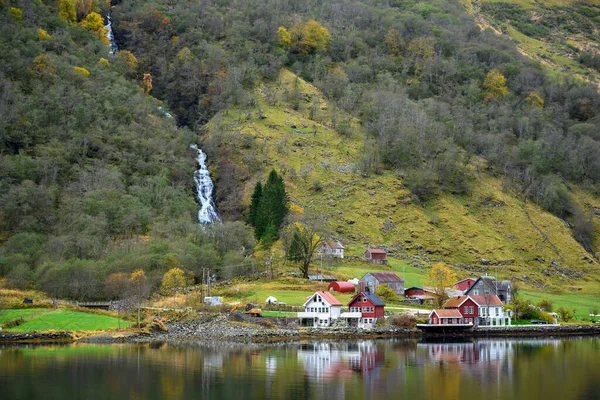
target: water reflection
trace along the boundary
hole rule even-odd
[[[192,399],[265,399],[317,398],[340,399],[384,398],[477,399],[539,398],[548,399],[597,399],[600,392],[600,341],[596,337],[564,340],[481,340],[445,342],[418,342],[411,340],[322,341],[272,345],[256,344],[195,343],[103,346],[83,345],[0,347],[0,398],[15,399],[89,398]]]

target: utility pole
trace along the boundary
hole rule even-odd
[[[322,281],[323,279],[323,252],[321,252],[320,257],[321,255],[320,270],[320,279],[318,280]]]

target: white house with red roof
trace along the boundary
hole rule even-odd
[[[327,327],[332,325],[334,321],[340,318],[342,303],[334,296],[328,292],[319,291],[312,294],[304,304],[304,312],[299,312],[298,317],[300,326],[319,327]]]

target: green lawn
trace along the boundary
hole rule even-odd
[[[526,299],[530,300],[534,303],[538,302],[542,299],[547,299],[553,301],[555,310],[560,307],[564,307],[568,309],[576,309],[576,317],[585,317],[587,318],[593,308],[600,308],[600,294],[586,293],[574,293],[560,294],[544,293],[525,290],[520,290],[519,295]]]
[[[118,327],[118,319],[110,316],[64,310],[56,310],[47,312],[34,317],[22,324],[13,328],[7,330],[11,332],[24,332],[53,330],[62,331],[92,331],[113,329]],[[128,321],[121,320],[121,327],[125,327],[129,325]],[[9,310],[12,311],[23,311],[21,310]]]
[[[419,286],[423,285],[423,281],[426,271],[426,270],[407,265],[401,261],[393,258],[388,258],[389,266],[375,264],[350,266],[343,265],[338,267],[333,268],[333,271],[339,273],[346,275],[352,278],[360,279],[368,272],[395,272],[397,275],[405,280],[405,287]]]
[[[31,308],[26,309],[12,309],[0,310],[0,324],[6,323],[6,322],[18,319],[18,318],[22,317],[26,320],[30,319],[38,315],[52,311],[53,310],[43,308],[39,309]]]

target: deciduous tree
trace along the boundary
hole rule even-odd
[[[426,285],[432,287],[435,295],[435,303],[437,307],[441,307],[445,303],[448,298],[446,291],[446,288],[450,288],[457,280],[455,273],[444,263],[434,263],[431,267],[426,276],[425,281]]]
[[[486,77],[483,84],[483,87],[486,91],[486,99],[491,100],[501,98],[505,96],[508,92],[506,87],[506,83],[505,78],[499,70],[495,69],[487,73]]]
[[[144,271],[140,269],[133,272],[130,277],[130,288],[131,296],[137,306],[137,326],[140,327],[140,321],[141,307],[142,303],[148,294],[150,287],[148,280]]]
[[[168,292],[174,289],[184,287],[187,285],[187,281],[185,273],[182,269],[178,268],[172,268],[163,275],[161,286],[161,291]]]

